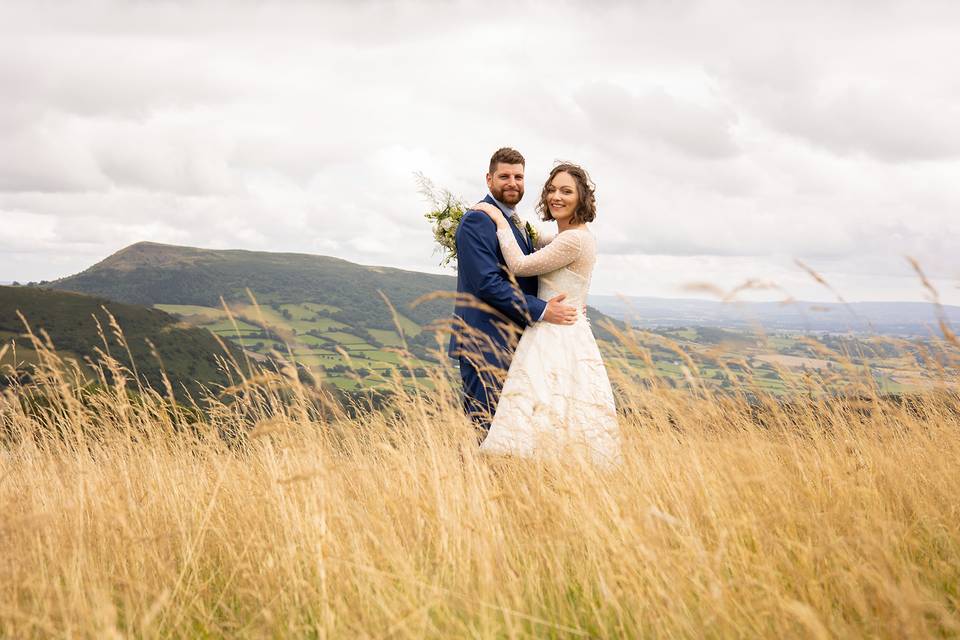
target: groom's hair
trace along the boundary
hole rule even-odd
[[[489,170],[490,175],[494,173],[498,164],[502,163],[507,164],[516,164],[525,165],[525,159],[519,151],[509,147],[504,147],[497,150],[490,159]]]
[[[542,220],[549,221],[554,219],[550,213],[549,205],[547,201],[548,195],[548,189],[558,173],[564,172],[571,176],[577,185],[578,199],[578,206],[572,217],[572,223],[577,224],[592,222],[596,216],[596,209],[595,186],[585,169],[572,163],[559,163],[552,170],[544,185],[537,208]]]

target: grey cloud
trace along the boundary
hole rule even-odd
[[[99,131],[96,140],[96,157],[101,170],[117,186],[140,188],[153,191],[183,195],[201,195],[228,194],[242,190],[238,180],[232,173],[225,158],[229,147],[216,133],[198,124],[177,124],[135,125],[114,124]]]
[[[663,144],[674,150],[694,157],[720,159],[736,155],[740,151],[730,131],[736,120],[730,109],[704,107],[675,97],[663,90],[648,92],[637,96],[622,87],[609,82],[595,82],[580,89],[575,95],[575,100],[596,128],[608,136],[639,140],[652,140]]]
[[[723,88],[748,116],[757,118],[772,129],[836,154],[847,155],[861,154],[885,162],[935,161],[960,157],[960,108],[957,104],[954,79],[938,63],[927,60],[905,62],[902,50],[912,46],[923,47],[922,37],[905,29],[903,34],[889,33],[889,51],[877,51],[873,68],[865,69],[859,60],[839,66],[828,51],[835,43],[825,42],[825,52],[803,52],[795,42],[789,41],[777,48],[740,52],[713,69]],[[932,45],[929,53],[936,58],[939,46]],[[923,64],[913,70],[912,64]]]
[[[150,39],[194,42],[217,38],[245,40],[252,50],[274,39],[320,41],[372,48],[389,48],[410,43],[448,37],[448,30],[436,27],[462,24],[503,26],[502,14],[491,9],[479,12],[468,3],[454,3],[437,0],[406,2],[385,2],[381,0],[325,0],[321,2],[305,0],[202,0],[195,2],[135,2],[111,0],[79,0],[69,3],[43,6],[48,3],[25,0],[8,0],[0,10],[4,19],[0,24],[0,33],[4,33],[85,34],[99,38],[123,35],[141,41]],[[511,11],[542,9],[541,2],[512,2]]]
[[[131,187],[153,191],[187,195],[225,194],[236,190],[237,182],[227,165],[225,146],[216,133],[195,125],[175,125],[159,123],[131,123],[127,121],[86,121],[64,116],[49,115],[40,121],[11,134],[0,149],[0,192],[76,192],[101,191],[116,187]]]
[[[960,112],[955,103],[939,103],[902,95],[892,90],[884,92],[853,86],[826,97],[799,96],[778,108],[763,106],[767,119],[783,130],[840,153],[864,153],[886,162],[908,162],[914,160],[939,160],[960,156]]]
[[[18,219],[16,255],[0,231],[0,271],[18,279],[48,277],[51,259],[29,261],[23,251],[48,257],[61,253],[79,267],[137,240],[329,254],[364,263],[436,270],[437,261],[412,175],[418,169],[468,199],[483,195],[485,164],[493,149],[508,143],[527,155],[528,194],[520,210],[530,218],[534,198],[554,158],[586,165],[599,185],[601,257],[597,281],[623,282],[603,265],[650,264],[640,288],[706,269],[759,276],[772,264],[790,265],[792,258],[861,265],[884,278],[884,259],[913,251],[945,273],[958,274],[956,210],[960,204],[951,134],[957,85],[942,69],[906,64],[930,54],[925,37],[945,25],[904,3],[890,2],[865,20],[855,3],[798,5],[775,3],[611,3],[599,9],[585,3],[515,2],[509,17],[468,3],[234,2],[221,0],[192,3],[79,2],[58,5],[11,2],[0,5],[0,214]],[[913,57],[899,61],[869,47],[887,41]],[[910,43],[900,42],[902,16],[909,16]],[[911,132],[889,131],[912,119]],[[36,276],[22,272],[20,264],[34,264]]]
[[[27,106],[37,117],[54,111],[89,117],[142,118],[159,109],[223,103],[242,95],[246,90],[243,84],[225,72],[217,74],[216,60],[206,60],[200,65],[208,50],[207,46],[173,41],[146,42],[120,35],[99,40],[81,34],[53,39],[44,38],[5,37],[0,45],[0,86],[4,87],[5,100]]]
[[[6,137],[0,151],[0,191],[79,192],[106,188],[109,184],[89,149],[73,140],[74,133],[59,127],[49,127],[38,124],[24,128]]]

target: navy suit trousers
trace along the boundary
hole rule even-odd
[[[484,363],[479,371],[472,360],[460,355],[459,363],[464,395],[464,410],[477,427],[485,431],[489,430],[491,421],[497,405],[502,387],[505,369],[497,373],[496,366]]]

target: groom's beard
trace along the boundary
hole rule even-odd
[[[519,203],[525,193],[522,188],[519,189],[511,190],[501,189],[499,192],[495,191],[492,194],[494,198],[504,204],[513,206]]]

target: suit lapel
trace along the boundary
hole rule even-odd
[[[510,224],[511,227],[520,247],[524,250],[524,253],[528,255],[531,251],[531,247],[523,234],[511,221]]]
[[[488,194],[484,199],[484,201],[500,209],[512,230],[515,237],[526,255],[529,255],[533,250],[532,244],[517,227],[507,213],[503,211],[494,199]]]

